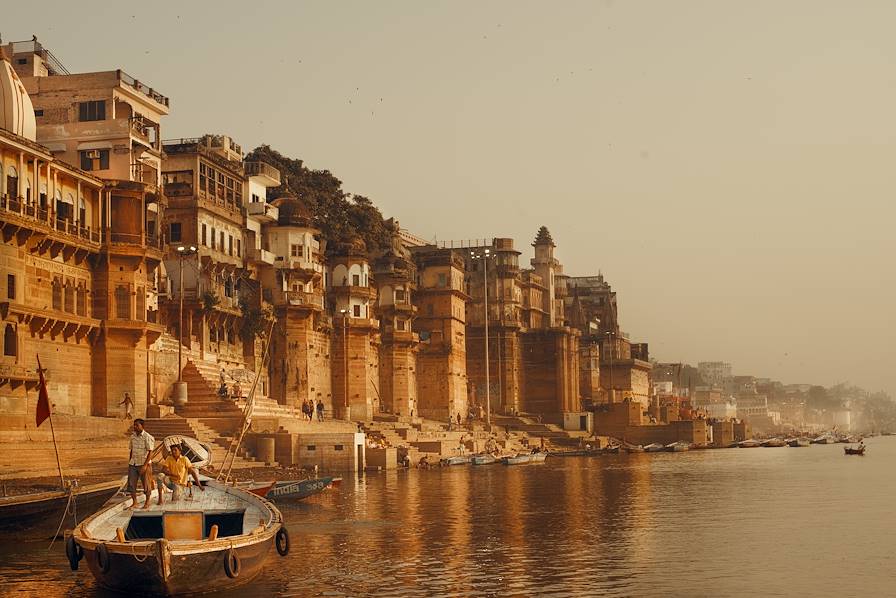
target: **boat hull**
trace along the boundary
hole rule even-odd
[[[167,578],[163,572],[163,567],[159,557],[159,542],[153,542],[148,553],[135,555],[126,548],[119,550],[108,545],[109,565],[106,573],[101,570],[95,549],[84,546],[84,558],[81,563],[86,564],[100,586],[106,589],[130,595],[158,595],[167,596],[190,593],[209,593],[235,588],[252,581],[261,571],[273,543],[273,536],[257,543],[233,547],[240,562],[240,571],[238,577],[230,578],[225,570],[225,560],[230,550],[229,546],[223,545],[217,550],[188,554],[179,554],[176,549],[170,552]]]
[[[0,532],[16,532],[28,539],[39,539],[53,536],[57,529],[65,530],[74,528],[78,523],[98,510],[111,498],[115,495],[122,483],[117,481],[108,483],[85,486],[73,497],[73,505],[66,511],[69,501],[68,492],[52,492],[0,499]],[[65,512],[65,520],[60,528],[60,522]]]
[[[267,494],[266,498],[273,501],[284,500],[300,500],[317,494],[323,491],[332,484],[335,478],[331,477],[323,477],[325,478],[293,481],[285,481],[277,482]]]

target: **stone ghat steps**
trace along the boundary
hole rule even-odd
[[[212,467],[220,467],[230,443],[230,438],[219,434],[216,430],[195,420],[174,415],[161,418],[146,419],[146,430],[159,441],[166,436],[173,435],[182,435],[195,438],[209,445],[212,452]],[[233,464],[233,468],[254,467],[259,466],[260,462],[251,457],[247,449],[241,448]]]

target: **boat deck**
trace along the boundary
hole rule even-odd
[[[190,512],[201,512],[207,515],[211,514],[244,512],[243,523],[243,533],[250,533],[263,521],[266,526],[271,523],[272,514],[263,501],[247,493],[238,491],[219,485],[208,485],[204,492],[194,487],[191,496],[189,490],[185,490],[180,500],[172,503],[170,492],[165,493],[165,501],[161,506],[157,502],[157,490],[152,491],[150,505],[145,509],[140,508],[145,495],[138,495],[138,508],[133,509],[129,508],[131,500],[127,500],[111,508],[102,515],[85,525],[85,530],[92,538],[111,540],[116,537],[116,528],[127,530],[132,517],[156,517],[163,516],[167,513]]]

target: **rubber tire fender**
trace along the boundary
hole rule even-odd
[[[277,532],[275,538],[275,544],[278,554],[285,556],[289,554],[290,548],[290,540],[288,530],[282,525]]]
[[[65,540],[65,552],[69,562],[72,571],[77,571],[79,567],[79,562],[83,557],[83,548],[75,541],[74,537],[70,536]]]
[[[98,567],[103,574],[108,573],[111,567],[110,555],[108,549],[105,544],[98,544],[95,550]]]
[[[225,573],[229,578],[234,579],[240,575],[241,563],[239,558],[235,551],[231,550],[225,555],[224,564]]]

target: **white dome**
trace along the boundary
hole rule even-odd
[[[29,96],[22,83],[15,72],[11,64],[3,58],[0,62],[0,127],[32,141],[36,141],[36,123],[33,106]]]

